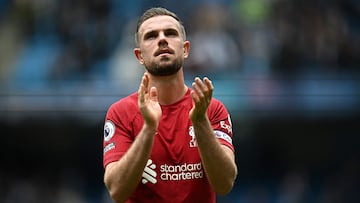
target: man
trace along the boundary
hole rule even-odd
[[[212,98],[213,88],[212,82],[206,77],[202,80],[196,76],[191,89],[185,85],[183,71],[184,59],[188,57],[190,46],[190,42],[186,40],[185,28],[175,14],[163,8],[151,8],[145,12],[138,22],[135,38],[136,46],[134,53],[137,59],[146,69],[137,92],[116,102],[109,108],[105,119],[104,134],[104,165],[105,169],[104,182],[113,200],[117,202],[165,202],[216,202],[216,194],[224,195],[231,191],[237,174],[237,169],[234,157],[234,148],[232,144],[232,129],[230,117],[222,102]]]

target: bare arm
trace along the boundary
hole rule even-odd
[[[157,92],[155,88],[149,88],[149,77],[145,74],[138,90],[139,100],[139,107],[144,119],[144,125],[134,142],[129,149],[119,161],[113,162],[107,165],[105,169],[104,180],[106,186],[113,200],[117,202],[125,202],[133,192],[141,179],[143,171],[151,152],[154,137],[156,133],[161,114],[161,109],[157,99]]]
[[[211,185],[217,194],[226,194],[231,191],[237,174],[237,167],[235,163],[234,153],[228,147],[221,145],[215,136],[209,120],[206,113],[208,107],[211,101],[213,89],[211,81],[205,77],[203,82],[199,78],[195,78],[193,85],[194,90],[191,94],[195,104],[193,108],[190,112],[190,118],[193,124],[200,154],[206,174]]]

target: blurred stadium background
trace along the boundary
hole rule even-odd
[[[49,202],[93,203],[110,201],[103,184],[102,151],[103,121],[106,111],[110,104],[137,89],[142,69],[132,55],[134,26],[138,16],[146,9],[152,6],[163,6],[175,12],[183,19],[189,39],[192,43],[191,55],[185,66],[186,80],[190,83],[194,76],[209,76],[215,84],[215,96],[223,101],[230,111],[233,120],[237,161],[239,173],[234,189],[228,196],[218,198],[219,203],[293,203],[312,202],[321,203],[360,202],[360,21],[360,3],[356,0],[209,0],[184,1],[164,0],[147,1],[85,0],[0,0],[0,130],[1,134],[0,201],[5,203],[22,202],[34,203]]]

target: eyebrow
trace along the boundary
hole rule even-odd
[[[173,28],[167,28],[163,30],[166,36],[167,32],[168,33],[180,35],[179,31],[177,29]],[[147,38],[157,34],[160,30],[151,30],[147,32],[144,35],[143,39],[147,39]]]

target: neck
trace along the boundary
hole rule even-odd
[[[184,80],[183,72],[180,70],[177,74],[169,76],[156,76],[150,75],[150,86],[153,86],[157,88],[158,94],[158,99],[160,104],[163,105],[169,105],[174,103],[178,101],[186,94],[187,90]]]

